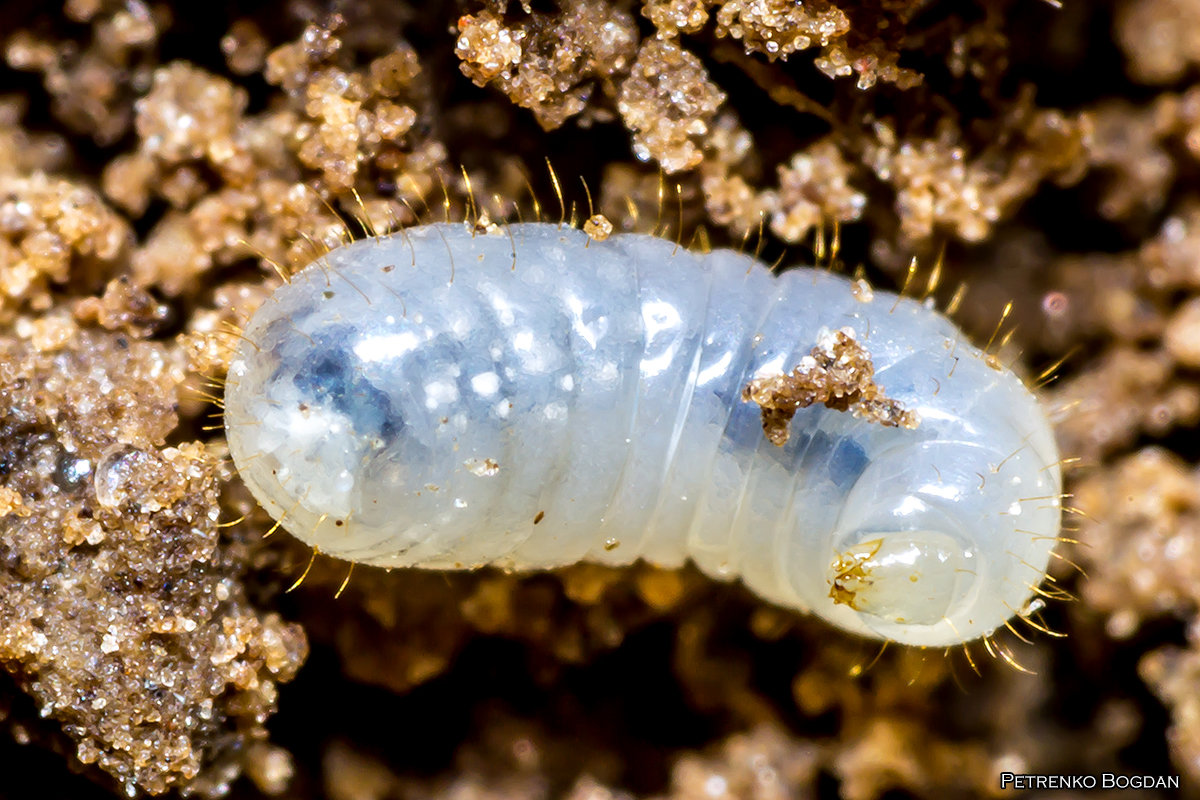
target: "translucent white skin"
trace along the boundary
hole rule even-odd
[[[1042,578],[1060,527],[1060,477],[1055,440],[1038,402],[1015,375],[991,365],[950,321],[926,305],[883,292],[857,299],[847,278],[805,268],[774,274],[749,256],[727,250],[698,255],[663,239],[630,234],[597,241],[568,226],[532,222],[482,234],[463,224],[428,225],[338,248],[296,274],[255,312],[229,370],[225,399],[226,430],[234,463],[254,495],[291,533],[328,555],[383,567],[543,569],[584,560],[625,565],[639,558],[672,568],[690,559],[713,578],[738,579],[769,602],[812,613],[856,634],[917,645],[948,646],[989,634],[1023,607]],[[776,447],[763,435],[759,406],[741,401],[741,388],[754,377],[789,371],[812,349],[824,329],[846,328],[870,351],[880,386],[922,420],[916,429],[889,428],[820,406],[798,412],[787,445]],[[835,573],[859,565],[850,596],[830,597]]]

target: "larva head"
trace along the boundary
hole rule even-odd
[[[1057,464],[1045,462],[1044,454],[1027,442],[1014,452],[1001,453],[977,444],[934,437],[880,454],[851,489],[833,532],[825,582],[829,588],[827,617],[854,632],[911,645],[947,646],[978,638],[994,631],[1022,608],[1042,579],[1059,529],[1059,474]]]

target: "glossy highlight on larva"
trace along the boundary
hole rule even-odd
[[[625,565],[639,558],[671,568],[690,560],[715,579],[736,579],[773,604],[812,613],[859,635],[917,645],[952,645],[990,634],[1023,608],[1042,579],[1061,524],[1059,455],[1043,411],[1023,383],[967,342],[953,324],[926,304],[882,292],[858,292],[846,278],[807,268],[775,274],[746,254],[728,251],[699,254],[652,236],[622,233],[598,242],[572,227],[541,222],[489,228],[447,223],[421,226],[337,248],[300,271],[263,303],[248,324],[226,380],[226,430],[234,463],[257,500],[293,534],[331,556],[384,567],[545,569],[584,560]],[[764,437],[759,407],[741,399],[747,382],[794,368],[831,331],[849,331],[870,354],[879,386],[921,420],[915,428],[889,427],[820,404],[798,410],[782,447]]]

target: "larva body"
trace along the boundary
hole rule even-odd
[[[386,567],[541,569],[586,560],[625,565],[639,558],[670,567],[691,559],[710,576],[739,579],[768,601],[813,613],[858,634],[920,645],[949,645],[989,634],[1022,607],[1041,578],[1059,530],[1059,459],[1052,433],[1035,399],[1015,375],[990,365],[947,319],[921,303],[884,293],[865,298],[844,278],[804,268],[776,275],[747,255],[726,251],[697,255],[662,239],[630,234],[597,241],[567,226],[533,222],[479,233],[462,224],[427,225],[337,248],[292,277],[253,315],[228,374],[225,423],[232,457],[254,495],[290,532],[331,556]],[[916,429],[885,427],[821,405],[799,410],[782,448],[764,437],[759,407],[740,396],[752,378],[791,371],[828,330],[851,328],[871,355],[879,385],[921,419]]]

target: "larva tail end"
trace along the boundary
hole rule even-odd
[[[848,605],[861,615],[866,625],[884,639],[899,639],[907,628],[914,625],[927,626],[941,622],[950,610],[962,601],[970,591],[973,577],[961,562],[961,546],[949,536],[930,530],[880,533],[841,552],[832,566],[829,597],[836,603]]]

